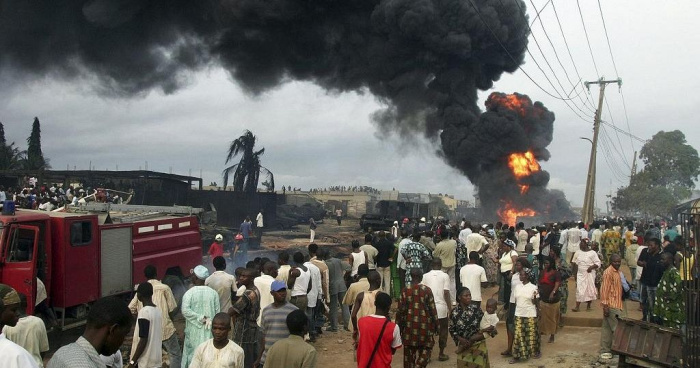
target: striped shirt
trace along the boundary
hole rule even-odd
[[[264,351],[261,359],[260,366],[263,366],[268,352],[271,346],[276,342],[285,338],[289,337],[290,334],[286,323],[286,319],[289,313],[298,309],[296,306],[290,303],[285,304],[277,309],[273,303],[265,307],[262,313],[261,323],[261,327],[265,341]]]
[[[615,269],[611,264],[603,273],[601,288],[601,305],[607,305],[612,309],[617,309],[622,310],[623,308],[622,294],[623,290],[621,278],[619,271]]]
[[[82,336],[74,343],[69,344],[58,349],[49,362],[47,366],[49,368],[106,368],[106,366],[93,346]]]

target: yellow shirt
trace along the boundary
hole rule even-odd
[[[681,280],[685,281],[689,281],[693,280],[692,272],[694,264],[694,257],[691,253],[691,255],[682,259],[680,263],[679,271]]]

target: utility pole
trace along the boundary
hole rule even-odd
[[[597,145],[604,98],[604,94],[606,85],[612,83],[616,83],[620,87],[622,83],[622,79],[612,80],[605,80],[601,77],[598,81],[588,82],[584,82],[585,87],[590,90],[590,84],[598,84],[600,87],[598,108],[597,108],[594,121],[594,130],[587,178],[582,217],[584,223],[588,224],[592,223],[594,218],[595,198],[596,165],[597,153]]]

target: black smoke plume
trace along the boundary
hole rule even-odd
[[[157,89],[169,94],[186,85],[192,72],[214,66],[223,66],[248,93],[258,94],[290,80],[310,81],[331,92],[368,91],[387,107],[371,117],[381,133],[390,132],[403,137],[422,136],[441,141],[445,160],[463,172],[480,188],[482,200],[486,200],[482,183],[489,172],[492,145],[477,151],[472,145],[477,141],[489,142],[505,135],[498,126],[479,128],[479,134],[470,131],[481,125],[480,110],[477,105],[477,91],[489,89],[504,72],[514,72],[523,61],[529,29],[523,0],[133,0],[0,0],[0,75],[88,80],[103,94],[129,97]]]

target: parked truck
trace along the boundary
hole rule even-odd
[[[151,211],[149,215],[126,214],[119,218],[107,211],[50,212],[29,210],[17,210],[0,214],[0,283],[8,284],[27,297],[27,313],[33,313],[37,288],[37,276],[45,285],[49,304],[57,314],[61,327],[66,327],[66,317],[78,321],[85,316],[91,303],[102,297],[132,293],[135,284],[145,281],[143,271],[146,265],[156,265],[159,279],[166,275],[182,275],[201,262],[202,246],[198,222],[195,215],[172,215]]]

